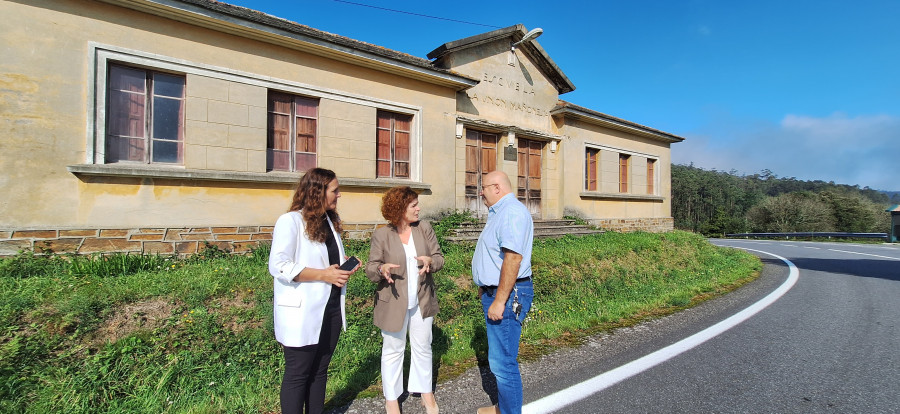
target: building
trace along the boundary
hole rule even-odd
[[[889,239],[887,239],[891,242],[897,242],[900,237],[900,205],[893,205],[885,211],[891,213],[891,219]]]
[[[334,170],[340,178],[343,196],[339,210],[351,233],[368,231],[383,222],[378,206],[382,191],[401,183],[420,191],[422,211],[430,213],[464,209],[484,214],[477,195],[482,174],[498,168],[512,176],[517,194],[538,219],[577,215],[608,230],[671,230],[670,145],[684,139],[558,99],[575,86],[520,24],[440,45],[424,59],[321,31],[252,10],[209,0],[35,0],[0,2],[0,12],[9,23],[2,30],[4,57],[0,63],[0,95],[3,199],[0,204],[0,255],[24,249],[85,253],[112,251],[191,254],[208,242],[229,250],[242,251],[269,237],[275,218],[287,209],[292,188],[305,168],[318,166]]]

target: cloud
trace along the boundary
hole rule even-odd
[[[802,180],[820,180],[885,190],[900,190],[900,180],[896,174],[897,160],[900,155],[900,118],[886,115],[870,115],[851,117],[841,113],[835,113],[824,118],[789,114],[778,123],[753,123],[731,120],[717,122],[715,126],[709,125],[695,134],[684,134],[688,138],[682,143],[673,145],[673,162],[682,164],[693,163],[699,167],[750,174],[767,169],[781,177],[795,177]]]

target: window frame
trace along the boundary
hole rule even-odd
[[[631,167],[631,155],[624,153],[618,153],[618,181],[619,193],[630,193],[630,189]]]
[[[650,158],[646,158],[647,166],[647,195],[655,195],[657,190],[657,181],[656,177],[657,171],[656,165],[658,160],[654,158]]]
[[[105,160],[107,109],[107,67],[111,63],[185,75],[186,89],[185,149],[186,155],[192,140],[190,129],[192,106],[207,98],[203,96],[194,96],[189,84],[191,75],[257,86],[320,100],[319,124],[323,123],[322,108],[323,100],[344,104],[360,105],[360,109],[374,112],[380,110],[412,115],[410,151],[410,178],[399,180],[361,178],[353,179],[364,187],[381,188],[392,181],[404,182],[415,188],[424,188],[425,184],[421,182],[422,172],[422,107],[418,106],[330,88],[238,70],[231,68],[202,63],[94,41],[88,41],[87,58],[90,62],[83,81],[88,88],[83,128],[84,150],[83,164],[77,164],[66,167],[73,173],[86,175],[171,178],[189,180],[197,177],[204,180],[246,182],[296,182],[296,173],[271,172],[247,173],[189,168],[184,165],[166,164],[111,163],[107,164]],[[374,159],[355,150],[357,161],[369,163],[374,169]],[[321,149],[321,129],[318,129],[317,149]],[[323,163],[321,151],[317,151],[317,165]]]
[[[585,159],[583,166],[583,176],[581,197],[595,199],[634,199],[658,201],[663,199],[659,194],[660,156],[652,154],[604,145],[586,140],[583,144]],[[634,182],[635,177],[633,169],[637,165],[642,168],[640,160],[654,161],[654,173],[652,178],[654,190],[654,194],[645,194],[642,183],[636,186]],[[597,190],[588,190],[588,151],[597,151]],[[627,167],[628,192],[621,192],[621,179],[620,156],[626,156],[629,160]],[[603,182],[603,178],[611,180],[614,176],[610,174],[615,174],[615,180]],[[612,157],[615,157],[615,168],[612,168]]]
[[[600,177],[601,149],[596,147],[586,146],[585,149],[584,191],[599,191]],[[593,161],[593,175],[591,169],[591,164]]]
[[[318,166],[319,134],[319,117],[320,99],[316,98],[293,94],[270,88],[267,93],[266,164],[266,172],[303,172]],[[275,152],[279,150],[274,148],[272,144],[275,140],[272,136],[274,127],[273,116],[288,116],[287,136],[289,148],[281,151],[288,153],[288,169],[275,169]],[[300,135],[297,123],[301,120],[312,120],[314,124],[311,138],[312,142],[313,151],[298,151],[297,146]],[[290,113],[274,112],[273,95],[280,95],[290,99]],[[313,108],[314,115],[300,114],[297,108],[301,100],[313,103],[306,108]],[[301,154],[307,156],[312,155],[312,165],[304,169],[298,168],[298,158]],[[309,141],[306,141],[306,149],[309,149]],[[305,134],[307,140],[310,139],[309,134]]]
[[[109,61],[106,66],[105,89],[106,114],[118,113],[122,108],[113,108],[114,94],[121,94],[121,96],[141,96],[143,101],[140,114],[141,130],[139,134],[123,134],[121,130],[116,130],[114,135],[111,123],[115,121],[114,117],[109,115],[104,118],[104,163],[113,164],[145,164],[171,166],[182,166],[184,162],[184,154],[187,99],[186,95],[187,83],[185,74],[166,71]],[[175,124],[175,140],[167,139],[157,135],[158,122],[163,116],[161,103],[170,101],[180,101],[177,118],[172,120]],[[132,91],[113,88],[113,69],[143,73],[142,91]],[[124,142],[142,140],[141,159],[132,159],[124,154],[112,151],[111,146],[116,138]],[[158,78],[165,76],[180,79],[181,97],[162,94],[157,88]],[[174,161],[156,160],[160,146],[175,143]],[[128,148],[125,143],[120,148]]]
[[[412,180],[414,175],[413,170],[413,147],[415,123],[416,117],[412,114],[408,114],[379,108],[376,112],[376,132],[375,143],[376,147],[375,162],[375,179],[384,179]],[[382,131],[387,131],[389,135],[389,146],[390,158],[383,158],[379,148],[382,145],[380,136]],[[402,155],[402,149],[398,151],[397,138],[399,134],[406,134],[406,160],[398,160]],[[408,130],[398,129],[397,124],[400,122],[399,117],[407,117],[406,125],[408,125]],[[390,127],[386,128],[381,125],[382,114],[389,114]],[[406,176],[400,176],[397,174],[398,170],[398,164],[406,163]],[[380,167],[383,163],[387,163],[391,175],[382,175]]]

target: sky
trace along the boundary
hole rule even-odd
[[[537,41],[577,88],[559,97],[565,101],[686,138],[672,146],[673,163],[742,174],[756,174],[767,170],[776,176],[853,185],[900,192],[900,11],[900,0],[833,1],[829,0],[732,1],[702,0],[470,1],[346,0],[224,0],[314,28],[421,57],[445,43],[521,23],[528,29],[544,29]]]

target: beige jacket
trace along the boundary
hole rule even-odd
[[[389,332],[396,332],[402,329],[408,305],[406,255],[396,228],[391,225],[377,229],[372,235],[370,252],[366,267],[366,274],[369,279],[378,285],[375,296],[374,324],[383,330]],[[434,273],[440,270],[444,264],[444,258],[439,246],[432,226],[426,220],[411,224],[413,240],[417,256],[430,256],[432,260],[430,271],[419,277],[418,292],[417,292],[419,307],[423,318],[435,316],[439,309],[435,291]],[[389,285],[377,269],[385,263],[402,265],[392,270],[391,277],[395,282]]]

